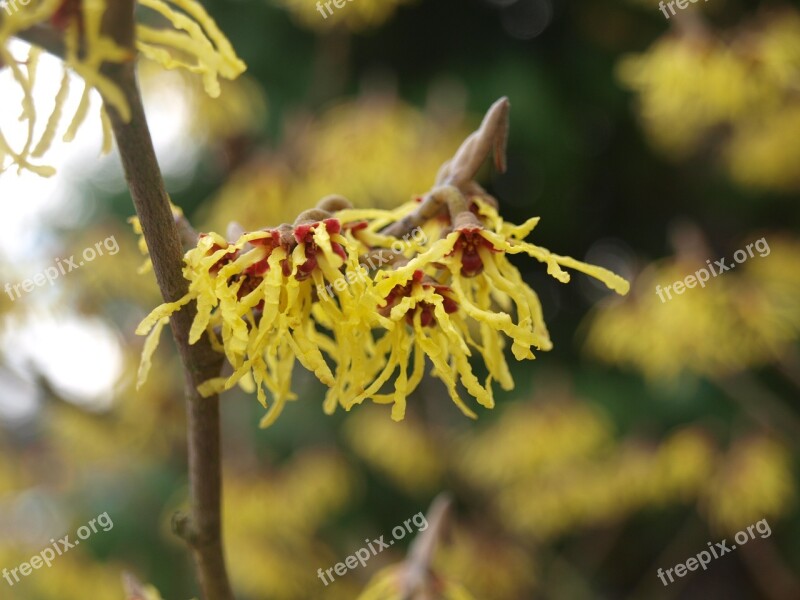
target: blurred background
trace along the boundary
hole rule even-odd
[[[262,407],[238,389],[223,397],[226,546],[237,598],[291,600],[356,598],[381,567],[403,559],[408,538],[326,587],[316,575],[428,506],[440,491],[452,492],[455,512],[433,563],[438,577],[461,584],[477,600],[637,598],[800,599],[800,515],[797,498],[800,416],[800,11],[795,3],[713,0],[689,5],[668,19],[651,0],[353,0],[324,19],[311,0],[203,1],[249,67],[246,77],[224,85],[220,100],[207,99],[198,81],[142,64],[140,70],[151,127],[173,201],[199,230],[223,232],[232,219],[250,230],[287,221],[328,193],[343,194],[359,206],[393,207],[430,188],[439,165],[451,156],[494,99],[506,94],[512,104],[508,173],[481,176],[509,222],[542,216],[531,240],[554,251],[611,268],[633,281],[631,295],[618,300],[580,274],[563,286],[532,261],[515,261],[541,298],[555,348],[532,362],[512,364],[516,390],[496,393],[497,408],[470,422],[450,402],[442,385],[430,379],[410,400],[406,421],[393,423],[387,407],[365,406],[327,418],[322,411],[323,386],[298,367],[293,385],[299,396],[270,430],[258,430]],[[16,283],[112,237],[118,248],[28,294],[0,294],[0,568],[10,569],[105,511],[115,525],[11,588],[0,579],[0,599],[123,599],[122,572],[155,586],[166,600],[190,598],[198,594],[189,555],[170,531],[170,516],[186,502],[185,424],[179,363],[172,343],[162,344],[146,387],[135,392],[135,373],[143,342],[132,331],[160,298],[151,273],[136,274],[144,260],[127,221],[134,211],[115,154],[101,158],[99,117],[69,145],[57,145],[47,159],[59,169],[51,180],[9,171],[0,174],[0,284]],[[669,568],[764,518],[772,531],[664,587],[656,571]],[[769,249],[700,287],[662,303],[655,291],[763,238]],[[3,92],[0,115],[4,135],[15,136],[20,101]],[[57,86],[56,61],[41,61],[39,80]],[[52,107],[53,97],[43,92],[36,102]],[[0,87],[12,76],[0,70]]]

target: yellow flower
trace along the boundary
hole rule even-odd
[[[796,496],[791,455],[782,444],[763,436],[756,436],[742,440],[736,441],[719,465],[716,472],[707,480],[703,496],[705,510],[711,522],[718,530],[733,533],[764,518],[770,522],[786,514],[795,501]]]
[[[800,189],[800,175],[796,166],[800,161],[800,144],[795,143],[800,137],[800,106],[795,104],[783,107],[760,117],[755,117],[744,123],[734,131],[725,152],[725,156],[729,173],[733,180],[744,186],[760,189],[772,189],[789,192]]]
[[[366,589],[358,596],[357,600],[402,600],[408,596],[404,589],[405,571],[404,565],[388,567],[377,574],[372,580]],[[442,600],[473,600],[473,596],[462,586],[448,579],[437,578],[431,577],[435,581],[429,585],[428,595],[436,593],[433,597]]]
[[[20,120],[27,122],[27,136],[21,149],[15,151],[0,130],[0,171],[16,164],[18,172],[26,169],[43,176],[51,176],[56,171],[51,167],[32,164],[31,160],[41,158],[50,147],[62,118],[63,107],[69,92],[69,69],[83,78],[85,85],[79,106],[64,136],[65,141],[71,140],[84,120],[89,106],[89,92],[94,88],[127,120],[130,115],[129,107],[120,90],[107,78],[98,71],[104,62],[122,62],[132,57],[101,32],[101,22],[105,7],[104,0],[87,0],[82,7],[76,9],[73,3],[60,0],[42,0],[31,4],[25,9],[20,9],[0,17],[0,68],[8,67],[23,96]],[[47,26],[62,31],[65,51],[62,82],[44,131],[36,140],[35,133],[38,121],[33,99],[37,68],[42,49],[35,46],[30,47],[26,60],[21,61],[11,54],[9,41],[34,26]],[[104,136],[109,141],[109,128],[104,117]]]
[[[391,321],[390,332],[392,349],[386,369],[373,385],[354,401],[359,402],[373,393],[390,377],[398,364],[402,369],[396,385],[392,418],[401,419],[405,410],[404,397],[414,389],[421,378],[421,354],[427,355],[435,366],[437,376],[443,380],[453,401],[466,415],[474,418],[475,414],[460,399],[456,385],[459,379],[471,395],[486,408],[494,407],[491,382],[496,379],[504,389],[511,390],[514,384],[502,353],[505,343],[501,333],[511,338],[513,353],[517,360],[534,358],[531,345],[545,351],[552,348],[537,295],[524,282],[519,272],[506,258],[506,254],[526,253],[547,265],[547,272],[562,282],[569,282],[570,276],[560,266],[573,268],[597,278],[619,293],[628,293],[628,282],[607,270],[554,254],[543,248],[523,241],[539,220],[535,217],[519,227],[504,223],[495,210],[478,196],[473,196],[476,210],[495,231],[485,228],[479,217],[469,210],[461,211],[454,221],[454,230],[394,270],[378,271],[375,290],[382,301],[382,310]],[[469,361],[471,346],[480,352],[489,371],[489,378],[482,385],[473,374]],[[461,193],[455,188],[446,186],[438,190],[446,204],[457,204]],[[417,361],[410,379],[405,378],[405,365],[413,349]],[[517,314],[516,323],[508,312],[494,310],[494,301],[507,311],[513,303]],[[366,211],[343,211],[343,219],[360,218]],[[470,321],[479,327],[479,339],[474,339],[469,327]],[[390,397],[380,396],[375,401],[388,402]],[[392,216],[397,217],[408,211],[401,211]]]
[[[599,524],[616,522],[641,509],[691,501],[700,493],[701,487],[709,478],[711,463],[711,448],[700,432],[677,432],[657,449],[631,442],[593,457],[582,458],[516,481],[503,487],[497,494],[495,509],[509,531],[520,532],[540,540],[556,537],[572,531]],[[695,467],[679,473],[681,466],[677,461],[697,461]]]
[[[448,534],[449,543],[438,550],[434,562],[435,568],[444,573],[457,573],[463,586],[478,598],[490,598],[494,600],[517,600],[531,597],[532,588],[535,584],[537,567],[529,553],[521,547],[503,540],[493,531],[491,537],[487,532],[477,533],[456,527],[453,532]]]
[[[613,432],[608,417],[600,411],[584,403],[567,402],[556,405],[521,403],[508,406],[500,417],[486,431],[467,436],[458,446],[456,467],[461,475],[474,484],[488,489],[506,486],[522,478],[558,469],[563,465],[598,454],[613,444]]]
[[[619,63],[617,73],[621,83],[636,93],[638,107],[643,126],[652,143],[671,158],[682,159],[699,148],[708,153],[701,144],[711,142],[719,146],[732,179],[744,186],[785,191],[798,190],[796,138],[798,133],[797,99],[797,81],[800,74],[800,13],[788,8],[761,17],[755,25],[747,22],[732,31],[718,32],[701,27],[688,32],[672,32],[659,39],[644,53],[625,57]],[[719,135],[722,130],[730,135]]]
[[[268,473],[242,473],[225,478],[224,526],[231,579],[236,590],[243,596],[255,598],[279,598],[283,600],[305,600],[316,597],[324,587],[324,597],[334,600],[351,600],[358,594],[354,578],[338,578],[334,585],[325,588],[310,565],[333,565],[340,559],[337,553],[324,542],[320,530],[357,500],[358,478],[346,460],[327,449],[306,451],[293,457],[280,468]]]
[[[248,233],[231,243],[215,232],[201,236],[197,246],[186,254],[184,276],[190,283],[186,297],[155,309],[141,324],[136,333],[149,335],[143,354],[140,383],[144,382],[159,335],[172,313],[196,299],[197,311],[188,341],[193,344],[206,332],[234,370],[231,376],[202,383],[198,391],[205,396],[254,380],[260,402],[267,407],[266,388],[274,398],[262,426],[273,423],[292,394],[291,375],[295,358],[329,388],[322,408],[330,415],[340,405],[348,410],[365,400],[392,405],[392,419],[404,419],[407,398],[422,381],[427,357],[434,366],[433,374],[444,382],[451,399],[466,416],[477,417],[459,396],[458,383],[486,409],[494,406],[492,383],[495,379],[508,391],[514,384],[503,354],[506,336],[512,338],[512,352],[518,360],[533,358],[531,346],[548,351],[551,347],[538,298],[505,256],[524,252],[547,265],[547,272],[565,283],[571,278],[561,266],[587,273],[624,295],[629,283],[607,270],[564,257],[524,241],[539,219],[532,219],[520,226],[505,223],[491,204],[495,201],[470,179],[480,162],[481,136],[502,135],[502,117],[507,114],[508,100],[502,99],[491,108],[479,131],[471,135],[437,177],[437,185],[428,195],[391,210],[369,208],[355,209],[341,196],[325,197],[316,208],[304,212],[290,225]],[[474,349],[482,356],[490,374],[483,383],[474,375],[470,361]],[[383,386],[391,381],[394,391],[381,393]],[[516,306],[517,321],[508,313]]]
[[[27,135],[21,148],[15,150],[0,130],[0,172],[16,164],[18,171],[26,169],[43,176],[51,176],[55,169],[30,162],[42,157],[50,147],[60,126],[70,86],[69,70],[83,79],[84,86],[78,107],[64,135],[64,141],[72,141],[88,114],[91,90],[97,90],[103,98],[105,106],[101,114],[104,136],[103,151],[111,149],[111,133],[105,107],[112,106],[126,122],[130,117],[130,108],[121,90],[100,71],[104,64],[130,61],[135,58],[130,51],[119,46],[101,30],[107,7],[105,0],[33,0],[28,6],[0,16],[0,68],[8,67],[22,94],[22,109],[21,120],[27,122]],[[234,79],[244,71],[245,65],[235,54],[230,44],[199,3],[192,0],[140,0],[140,4],[158,13],[173,25],[175,29],[157,29],[144,25],[136,25],[136,50],[169,69],[180,67],[202,75],[206,91],[213,97],[219,96],[218,76]],[[30,47],[26,60],[21,61],[12,54],[9,43],[13,37],[24,37],[33,27],[48,28],[62,37],[64,49],[62,81],[44,130],[37,138],[35,134],[38,120],[33,99],[38,62],[42,49],[36,46]]]
[[[650,379],[672,380],[687,372],[706,377],[716,377],[778,360],[800,333],[800,280],[795,274],[800,263],[800,242],[776,237],[765,249],[769,254],[753,256],[731,273],[725,273],[712,279],[702,288],[687,289],[684,294],[660,301],[657,290],[697,272],[698,267],[707,271],[707,264],[689,257],[659,261],[646,268],[637,278],[632,296],[622,301],[610,301],[599,306],[590,320],[586,348],[592,354],[605,362],[634,368]]]
[[[145,345],[140,373],[140,385],[145,380],[160,333],[171,314],[192,300],[197,301],[197,314],[190,332],[189,343],[196,343],[205,332],[225,355],[234,371],[230,377],[210,380],[200,387],[201,394],[208,395],[226,390],[243,381],[248,386],[252,375],[261,404],[267,406],[265,387],[275,399],[261,424],[266,427],[277,418],[286,402],[296,397],[291,391],[291,372],[296,359],[327,385],[334,386],[334,377],[320,350],[336,354],[336,344],[313,327],[312,312],[317,289],[337,282],[341,277],[339,269],[357,256],[336,218],[244,234],[233,244],[214,233],[201,235],[197,246],[186,254],[184,276],[190,283],[188,295],[176,302],[165,304],[155,310],[142,323],[136,333],[150,334]],[[322,312],[337,337],[337,343],[352,355],[363,351],[359,332],[369,333],[369,323],[361,327],[357,316],[341,315],[331,302],[321,302]],[[345,309],[357,307],[358,299],[350,293],[339,296]],[[330,412],[336,407],[326,403],[326,410]]]
[[[274,0],[279,4],[285,6],[301,24],[309,28],[319,30],[327,30],[341,25],[352,31],[358,31],[379,26],[391,17],[399,5],[406,3],[409,0],[368,0],[348,1],[338,0],[334,3],[328,0]]]
[[[467,134],[459,114],[445,119],[421,111],[393,97],[367,95],[330,108],[299,131],[279,150],[258,156],[251,162],[236,170],[209,203],[209,208],[199,221],[208,230],[224,231],[230,221],[235,221],[250,229],[293,221],[300,211],[313,208],[317,200],[333,192],[347,198],[357,207],[391,207],[425,191],[435,177],[443,156],[451,152]]]
[[[402,490],[412,493],[423,493],[432,491],[439,486],[444,470],[443,456],[431,433],[424,428],[422,424],[414,420],[407,420],[402,427],[386,420],[379,411],[363,410],[350,417],[345,426],[345,433],[348,443],[355,453],[377,471],[384,475]],[[364,436],[363,431],[371,431],[370,435]],[[397,448],[403,448],[403,452],[397,452]]]

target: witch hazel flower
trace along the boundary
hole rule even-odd
[[[0,13],[0,70],[8,68],[22,96],[20,120],[27,125],[22,141],[10,140],[0,128],[0,173],[12,167],[33,172],[44,177],[53,176],[55,169],[40,162],[52,145],[65,119],[64,112],[74,81],[70,74],[78,75],[83,84],[78,105],[63,134],[64,142],[71,142],[88,117],[93,90],[102,97],[101,121],[103,132],[103,153],[110,151],[112,144],[111,124],[106,110],[111,106],[125,123],[131,119],[131,109],[122,90],[107,74],[106,67],[135,61],[140,55],[156,62],[165,69],[183,69],[201,76],[206,91],[212,98],[220,95],[219,77],[235,80],[246,68],[214,21],[196,0],[138,0],[138,5],[158,14],[170,26],[154,27],[140,23],[133,24],[133,40],[130,48],[119,45],[105,29],[109,23],[119,21],[121,15],[111,14],[116,7],[108,0],[31,0],[24,10]],[[46,52],[54,53],[62,60],[62,76],[52,109],[42,126],[34,101],[40,57]],[[31,44],[24,59],[11,50],[15,39]]]
[[[494,407],[493,382],[510,391],[515,386],[503,351],[509,342],[515,360],[534,359],[533,349],[545,351],[552,348],[538,297],[507,258],[511,254],[526,254],[547,266],[548,273],[565,284],[571,278],[565,267],[592,276],[623,296],[628,290],[628,282],[606,269],[561,256],[525,240],[540,220],[537,216],[518,226],[504,221],[497,210],[498,203],[472,179],[489,152],[494,149],[496,167],[503,171],[509,101],[502,99],[492,106],[479,130],[471,135],[441,171],[431,192],[391,210],[354,208],[341,196],[325,197],[316,208],[300,214],[294,223],[242,234],[232,241],[214,233],[201,234],[185,257],[184,277],[191,283],[186,297],[156,308],[136,330],[146,338],[138,383],[143,384],[161,331],[171,315],[195,300],[197,308],[189,341],[194,343],[207,334],[214,348],[224,354],[232,374],[202,383],[198,390],[206,397],[238,386],[254,392],[267,411],[261,426],[273,424],[287,402],[297,398],[291,389],[292,371],[298,362],[328,388],[322,408],[330,415],[340,406],[347,410],[367,400],[392,406],[391,419],[403,420],[408,398],[423,380],[428,360],[433,366],[432,374],[443,382],[453,403],[468,417],[477,417],[462,396],[461,387],[484,408]],[[469,361],[478,353],[489,371],[485,381],[478,380]],[[385,248],[402,248],[388,260],[375,263],[368,259]],[[358,274],[340,286],[344,274]],[[409,240],[411,230],[425,232]]]

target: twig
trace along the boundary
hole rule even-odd
[[[219,374],[223,356],[213,351],[206,336],[193,346],[188,343],[190,329],[197,309],[193,303],[171,317],[171,328],[184,365],[186,390],[189,474],[192,514],[184,526],[192,534],[184,536],[190,543],[193,550],[203,597],[207,600],[234,600],[225,565],[221,531],[221,469],[219,403],[218,396],[202,398],[196,390],[199,384]],[[134,62],[105,65],[103,71],[121,90],[130,106],[131,118],[127,124],[110,103],[106,106],[118,146],[126,178],[148,248],[159,287],[166,303],[176,301],[187,293],[189,283],[182,277],[183,257],[181,239],[171,208],[153,146],[136,78]],[[110,0],[104,19],[105,31],[120,45],[130,49],[133,56],[133,0]]]
[[[453,502],[451,497],[446,494],[440,494],[433,502],[428,512],[427,519],[429,525],[427,529],[411,546],[405,568],[401,595],[404,600],[411,600],[424,590],[430,577],[431,565],[436,548],[443,534]]]
[[[508,137],[510,104],[508,98],[502,97],[489,108],[478,130],[469,135],[461,145],[452,159],[446,162],[439,171],[433,190],[426,195],[418,208],[412,213],[382,230],[381,234],[398,238],[436,216],[442,209],[446,202],[450,208],[452,218],[459,212],[468,209],[462,194],[483,191],[473,180],[481,166],[490,154],[494,155],[495,168],[502,174],[506,169],[506,148]],[[457,211],[453,205],[453,191],[460,192],[463,204]]]

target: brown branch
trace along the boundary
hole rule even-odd
[[[65,47],[63,37],[58,31],[47,25],[37,24],[26,30],[21,31],[16,34],[16,37],[43,49],[54,56],[63,57],[65,54]]]
[[[453,190],[463,193],[486,193],[473,180],[481,166],[490,154],[494,155],[494,167],[502,174],[506,169],[506,148],[508,137],[510,104],[507,97],[502,97],[489,108],[479,128],[465,139],[452,159],[446,162],[440,169],[433,189],[426,195],[418,208],[412,213],[384,229],[381,234],[398,238],[436,216],[443,208],[445,202],[450,207],[451,219],[458,213],[468,209],[466,202],[460,195],[451,194]],[[464,202],[456,207],[453,203],[455,197],[456,201]]]
[[[192,515],[182,523],[185,537],[192,547],[203,596],[206,600],[233,600],[225,564],[221,532],[221,467],[219,397],[202,398],[197,391],[198,384],[219,375],[223,356],[213,351],[206,336],[193,346],[188,344],[189,332],[197,310],[193,303],[171,317],[172,333],[180,352],[185,371],[189,474]],[[146,119],[136,76],[134,62],[104,66],[104,72],[122,91],[130,107],[131,119],[126,123],[112,105],[106,105],[119,150],[128,185],[149,251],[157,281],[165,302],[176,301],[188,292],[188,282],[182,277],[183,253],[180,234],[172,213]],[[115,0],[109,3],[105,22],[108,26],[105,30],[121,45],[130,49],[133,56],[133,0]]]
[[[424,532],[415,540],[411,547],[405,564],[401,594],[402,600],[415,600],[426,597],[431,577],[431,567],[436,549],[444,533],[453,503],[453,498],[449,494],[443,493],[436,497],[428,511],[426,519],[428,526]]]

